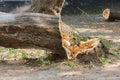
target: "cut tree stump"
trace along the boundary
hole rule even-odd
[[[102,14],[105,20],[108,21],[120,20],[120,11],[118,10],[105,9],[103,12],[103,14]]]

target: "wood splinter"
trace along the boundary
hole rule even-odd
[[[68,58],[69,59],[73,59],[81,55],[85,55],[92,54],[99,57],[99,56],[103,56],[104,54],[108,53],[107,48],[105,48],[103,44],[100,40],[96,38],[94,39],[90,39],[86,41],[81,41],[77,44],[71,45],[70,40],[70,39],[67,35],[63,34],[62,36],[62,40],[63,46],[66,51]]]

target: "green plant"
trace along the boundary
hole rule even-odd
[[[27,53],[22,53],[21,57],[23,58],[21,59],[27,59],[28,57]]]
[[[38,61],[39,64],[44,65],[49,65],[51,62],[50,61],[43,58],[39,58]]]
[[[79,38],[79,41],[87,41],[89,39],[86,37],[81,37],[83,38]]]
[[[73,62],[69,61],[67,61],[67,65],[71,68],[74,68],[75,64]]]
[[[50,61],[52,60],[52,56],[51,52],[46,51],[46,59]]]
[[[4,51],[3,50],[3,48],[0,48],[0,52]]]
[[[39,49],[36,53],[36,56],[38,56],[42,53],[41,52]]]
[[[103,57],[99,57],[100,62],[102,63],[106,63],[111,62],[111,59]]]
[[[106,40],[104,36],[99,36],[99,38],[102,42],[106,48],[111,48],[111,44]]]
[[[9,54],[10,54],[14,53],[14,49],[12,48],[8,48],[8,50]]]
[[[13,54],[15,59],[16,59],[18,52],[17,50],[12,48],[8,48],[8,50],[9,54]]]
[[[120,47],[119,47],[116,49],[120,51]]]

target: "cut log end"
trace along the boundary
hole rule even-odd
[[[103,14],[103,16],[106,21],[111,21],[120,20],[120,11],[118,10],[113,9],[115,10],[111,9],[108,9],[108,8],[104,10],[102,16]]]
[[[109,20],[110,14],[110,9],[106,9],[102,12],[104,13],[102,14],[105,19],[105,20]]]

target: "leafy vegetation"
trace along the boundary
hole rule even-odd
[[[3,50],[3,48],[0,48],[0,52],[4,51]]]
[[[105,63],[111,62],[111,59],[103,57],[99,57],[100,62],[104,64]]]
[[[120,51],[120,47],[119,47],[116,49]]]
[[[43,58],[40,58],[36,61],[41,65],[50,65],[51,63],[51,61],[49,60],[47,60]]]
[[[67,65],[71,68],[74,68],[75,64],[69,61],[67,61]]]
[[[111,44],[106,40],[104,36],[99,36],[99,38],[102,42],[106,48],[111,48]]]
[[[21,57],[23,58],[21,59],[27,59],[28,57],[27,53],[22,53]]]

